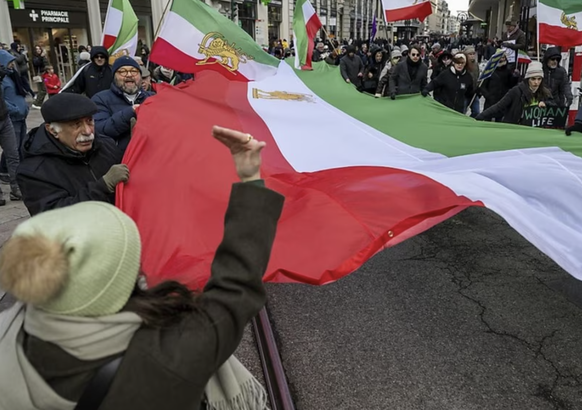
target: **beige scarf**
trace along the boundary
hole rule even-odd
[[[0,380],[10,380],[10,383],[0,383],[0,408],[23,408],[39,410],[73,410],[76,404],[59,397],[38,374],[26,358],[21,345],[22,330],[45,341],[56,344],[68,353],[81,360],[94,360],[117,354],[126,350],[134,334],[142,324],[141,319],[133,312],[124,312],[109,316],[94,318],[74,317],[51,314],[17,302],[11,309],[2,313],[0,320],[0,357],[3,364],[0,368]],[[209,410],[259,410],[268,409],[266,393],[263,387],[235,357],[231,356],[218,370],[205,387],[205,393]]]

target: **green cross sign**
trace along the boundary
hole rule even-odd
[[[13,4],[14,9],[24,9],[24,0],[11,0]]]

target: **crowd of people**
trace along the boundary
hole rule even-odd
[[[377,39],[373,41],[326,41],[317,40],[311,61],[324,61],[328,64],[339,66],[342,78],[348,83],[352,84],[361,92],[372,94],[377,98],[388,97],[395,101],[399,95],[412,94],[432,95],[436,101],[460,113],[470,113],[471,117],[482,120],[519,124],[523,123],[523,110],[531,105],[569,107],[573,100],[570,80],[565,68],[560,66],[561,54],[559,47],[551,47],[546,50],[541,62],[533,61],[524,70],[517,62],[518,51],[526,49],[525,34],[515,21],[506,21],[506,29],[501,38],[490,39],[444,38],[400,40],[393,44],[383,39]],[[480,75],[485,64],[501,47],[506,50],[491,76],[480,82]],[[566,129],[567,134],[582,128],[582,114],[575,125]],[[484,99],[484,109],[481,113],[481,99]]]

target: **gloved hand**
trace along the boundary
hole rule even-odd
[[[127,182],[129,178],[130,174],[127,165],[123,164],[117,164],[112,166],[106,174],[102,177],[109,191],[113,193],[117,185],[121,182]]]
[[[396,99],[396,95],[395,93],[391,93],[390,96],[391,100],[395,100]]]
[[[426,90],[424,88],[421,92],[421,93],[423,97],[427,97],[429,94],[430,93]]]

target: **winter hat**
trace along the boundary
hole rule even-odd
[[[80,53],[80,60],[86,61],[90,61],[90,53],[86,51]]]
[[[135,286],[140,268],[141,243],[138,230],[132,219],[114,206],[103,202],[89,201],[39,214],[19,225],[0,252],[0,287],[22,301],[54,314],[91,317],[115,314],[125,306]]]
[[[136,61],[132,58],[128,56],[121,56],[114,61],[112,68],[112,71],[115,75],[115,72],[119,69],[124,66],[130,66],[135,68],[141,71],[140,67],[137,61]]]
[[[532,61],[528,66],[526,73],[524,78],[527,79],[533,77],[544,77],[543,66],[541,62],[536,61]]]
[[[402,54],[400,50],[395,49],[391,54],[391,58],[393,59],[398,57],[402,57]]]
[[[394,46],[393,49],[393,51],[401,51],[401,48],[398,46]]]
[[[468,46],[463,49],[463,52],[467,54],[471,53],[475,53],[476,52],[475,47],[471,46]]]
[[[409,50],[408,46],[404,45],[402,45],[400,49],[402,53],[403,53]]]

